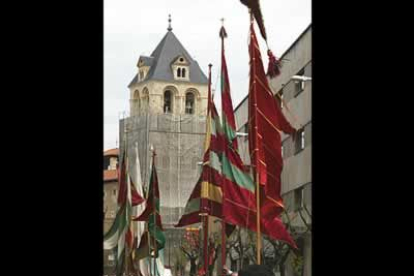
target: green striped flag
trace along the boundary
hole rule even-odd
[[[123,157],[120,161],[121,165],[121,169],[118,169],[119,195],[118,193],[118,210],[113,224],[109,230],[104,236],[104,249],[113,249],[116,253],[116,275],[119,276],[124,272],[125,268],[126,243],[132,242],[131,237],[130,226],[132,211],[132,202],[131,189],[129,181],[126,181],[126,156],[124,151]]]
[[[151,238],[150,241],[155,238],[156,242],[156,247],[155,249],[155,245],[150,243],[151,249],[157,251],[163,249],[166,241],[164,236],[163,230],[160,213],[160,197],[158,184],[158,180],[155,166],[153,157],[152,167],[148,192],[147,203],[146,207],[142,214],[138,217],[133,220],[136,221],[144,221],[148,222],[148,230]],[[157,256],[157,252],[153,252]]]
[[[222,214],[222,191],[221,184],[222,173],[220,157],[221,157],[223,142],[223,131],[218,113],[211,96],[211,71],[209,74],[208,99],[206,126],[206,135],[204,148],[203,165],[201,174],[190,196],[185,208],[184,213],[175,227],[180,227],[201,222],[201,215],[202,213],[221,218]]]

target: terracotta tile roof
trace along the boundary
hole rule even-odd
[[[117,171],[115,170],[104,170],[104,181],[116,181],[118,179],[117,175]]]
[[[111,149],[104,151],[104,156],[119,156],[119,149],[117,148],[113,148],[115,149]]]

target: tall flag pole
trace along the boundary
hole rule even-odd
[[[202,169],[201,174],[188,200],[183,214],[175,227],[180,227],[196,223],[203,223],[200,214],[207,214],[218,218],[222,218],[222,171],[220,158],[222,153],[223,139],[223,132],[217,110],[211,96],[211,76],[209,76],[210,81],[209,84],[206,123],[206,132],[204,148]],[[210,75],[211,73],[211,63],[210,66]]]
[[[204,240],[203,238],[204,244],[203,248],[204,250],[203,254],[204,256],[204,271],[207,276],[208,274],[208,231],[209,209],[207,204],[202,204],[203,209],[204,213],[202,214],[204,221],[203,226]],[[211,113],[212,102],[211,93],[211,70],[212,64],[209,64],[208,89],[208,112],[207,116],[208,124],[208,129],[207,134],[211,133],[211,122],[212,118]],[[202,193],[208,196],[209,192],[209,187],[210,181],[202,181]],[[211,147],[206,143],[205,147],[208,154],[211,150]],[[213,161],[210,159],[209,153],[207,157],[206,155],[204,162],[208,161],[211,162]],[[211,135],[205,142],[211,143]],[[211,180],[211,177],[208,177],[208,180]],[[201,201],[203,202],[208,203],[205,201]]]
[[[251,39],[249,47],[250,64],[249,103],[248,123],[249,131],[249,145],[251,160],[251,168],[254,176],[250,176],[249,169],[243,163],[238,153],[232,146],[229,138],[222,157],[222,166],[223,176],[222,180],[223,194],[223,218],[227,223],[241,227],[245,227],[257,233],[257,263],[261,263],[262,234],[266,235],[273,239],[283,241],[296,249],[296,245],[284,226],[280,216],[283,206],[280,194],[280,174],[283,162],[280,151],[281,146],[280,135],[274,126],[278,126],[283,132],[288,133],[292,129],[279,109],[275,98],[270,90],[264,70],[259,48],[253,26],[253,19],[250,13],[250,25]],[[230,111],[225,117],[235,116]]]
[[[156,265],[156,258],[158,255],[157,247],[157,243],[155,241],[154,246],[154,255],[153,259],[154,267],[154,276],[156,276],[156,269],[155,271]],[[152,199],[153,209],[156,213],[155,193],[153,191],[152,195]],[[153,166],[155,166],[155,158],[156,154],[154,149],[152,152]],[[153,223],[153,233],[155,233],[156,229],[156,223]]]
[[[183,214],[175,227],[180,227],[196,223],[202,223],[205,230],[204,235],[208,234],[208,227],[206,220],[207,215],[223,219],[223,203],[224,197],[223,188],[223,166],[222,168],[223,149],[227,136],[223,130],[221,121],[216,108],[212,99],[211,82],[211,64],[209,70],[208,101],[206,123],[206,133],[204,149],[202,172],[188,200]],[[203,241],[207,243],[207,246],[202,246],[204,258],[204,264],[209,265],[208,257],[209,253],[208,249],[209,245],[208,241],[208,237],[203,236]],[[232,232],[234,226],[226,224],[226,228],[222,228],[227,236]],[[201,268],[208,273],[208,265]]]
[[[276,99],[271,90],[265,74],[261,57],[259,45],[257,40],[252,20],[250,27],[251,38],[249,49],[251,61],[250,62],[250,70],[249,107],[249,145],[251,158],[254,172],[256,177],[255,181],[264,187],[264,194],[261,198],[265,196],[267,200],[273,202],[278,208],[278,215],[282,212],[284,207],[281,195],[281,173],[283,165],[283,160],[281,154],[281,136],[280,131],[293,136],[297,132],[286,119],[282,112]]]
[[[221,18],[222,26],[220,30],[219,35],[221,39],[222,50],[221,57],[221,88],[222,110],[222,124],[224,132],[223,147],[223,154],[226,154],[227,147],[232,147],[232,149],[237,151],[238,147],[236,133],[236,128],[230,91],[230,85],[225,54],[224,39],[227,38],[227,33],[224,27],[224,18]],[[221,267],[220,271],[224,273],[224,269],[226,262],[226,223],[223,217],[221,221]],[[223,195],[225,190],[224,187],[225,182],[223,180]]]
[[[159,191],[158,180],[155,165],[155,151],[153,151],[152,156],[152,166],[147,198],[147,204],[146,208],[143,212],[139,217],[132,219],[135,221],[145,221],[149,224],[147,228],[149,233],[149,237],[146,242],[149,245],[144,244],[145,240],[145,235],[143,235],[143,241],[141,241],[142,246],[139,246],[144,250],[148,246],[150,254],[154,257],[154,265],[153,270],[154,276],[157,272],[156,265],[156,257],[158,259],[160,250],[165,247],[165,234],[164,236],[160,212],[160,196]]]
[[[263,66],[259,46],[254,29],[254,23],[252,11],[250,9],[250,43],[249,47],[250,63],[250,76],[248,106],[249,147],[256,191],[256,206],[257,214],[256,218],[257,230],[257,255],[258,265],[261,261],[260,255],[261,251],[261,229],[262,223],[267,229],[266,225],[273,222],[272,218],[277,218],[284,209],[283,201],[281,195],[281,173],[283,165],[283,160],[281,154],[281,138],[280,131],[293,135],[296,131],[286,119],[280,109],[276,99],[271,91]],[[290,236],[280,224],[278,220],[280,231],[274,234],[288,241],[292,246],[297,247]]]
[[[259,181],[258,158],[254,158],[256,159],[252,159],[253,163],[253,167],[256,168],[255,172],[255,176],[254,180],[256,189],[256,223],[257,231],[256,240],[257,254],[256,259],[258,264],[261,265],[261,222],[260,224],[261,217],[260,210],[261,212],[260,203],[260,192]],[[249,86],[253,91],[253,93],[249,93],[249,103],[251,102],[257,102],[256,95],[257,95],[256,90],[256,82],[255,78],[256,74],[256,66],[251,66],[250,72],[253,77],[250,78],[250,82]],[[257,129],[257,108],[254,107],[252,110],[249,110],[249,113],[253,112],[254,125]],[[252,140],[257,142],[258,138],[258,133],[256,128],[250,137],[249,142]],[[250,51],[251,59],[251,65],[254,63],[256,58],[255,55],[256,51]],[[254,22],[252,9],[250,9],[250,19],[251,29],[253,29],[253,22]],[[250,152],[258,153],[255,147],[250,147]],[[253,41],[253,35],[251,32],[252,39]],[[249,108],[252,107],[250,103]],[[253,97],[253,101],[250,98]]]

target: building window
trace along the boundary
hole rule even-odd
[[[301,81],[295,81],[295,97],[301,93],[304,89],[304,86],[305,82]]]
[[[172,112],[171,103],[171,92],[172,91],[168,90],[164,92],[164,113],[170,113]]]
[[[181,77],[181,68],[178,68],[177,71],[177,77]]]
[[[113,190],[113,195],[116,196],[116,189]]]
[[[294,152],[298,153],[304,149],[305,147],[305,133],[303,127],[302,129],[298,130],[295,139],[295,147],[296,151]]]
[[[185,105],[185,113],[188,114],[194,114],[194,94],[190,92],[188,92],[187,94],[186,92]]]
[[[185,78],[186,76],[186,72],[185,68],[182,68],[182,78]]]
[[[303,207],[304,191],[303,187],[301,187],[294,190],[294,207],[295,211],[301,210]]]
[[[304,81],[295,81],[295,97],[301,93],[304,89],[305,83]],[[302,68],[296,75],[300,76],[304,76],[304,68]]]

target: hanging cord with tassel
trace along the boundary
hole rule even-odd
[[[268,62],[268,67],[266,75],[270,77],[271,79],[276,77],[280,75],[281,62],[275,57],[273,53],[268,46],[266,30],[265,28],[263,16],[261,10],[260,1],[258,0],[240,0],[241,3],[245,5],[250,9],[252,14],[258,25],[261,34],[266,43],[267,47],[267,53],[269,61]]]
[[[272,51],[268,48],[267,53],[269,61],[268,62],[268,67],[267,74],[265,74],[271,78],[274,78],[280,75],[281,62],[274,56]],[[267,45],[267,42],[266,43]]]

